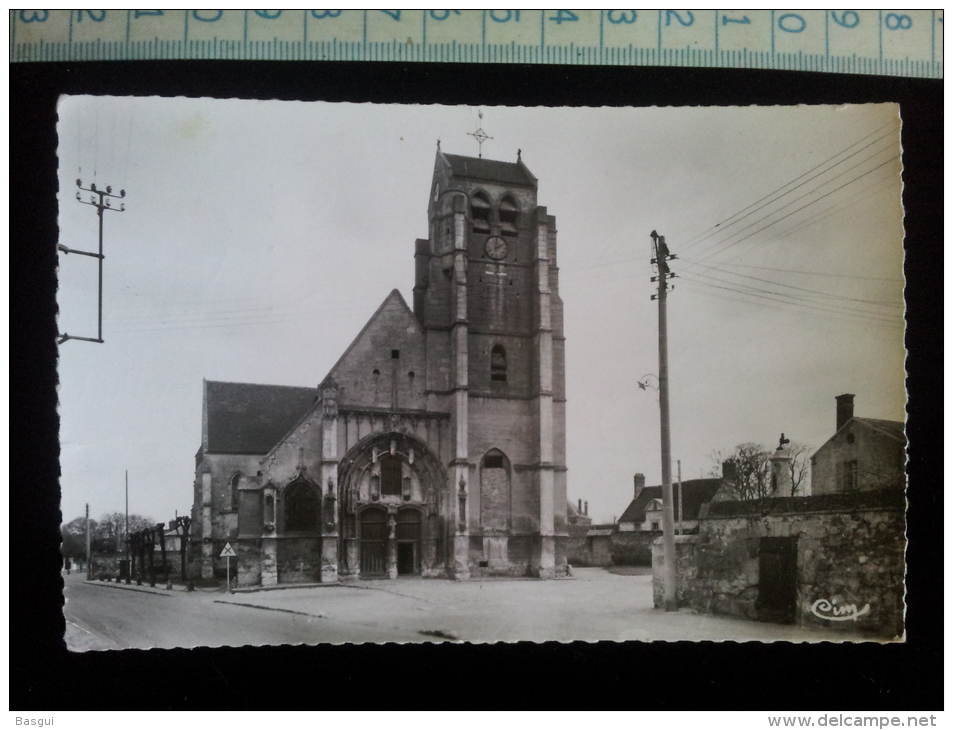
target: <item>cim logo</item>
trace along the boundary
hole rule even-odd
[[[869,613],[871,604],[867,603],[859,611],[855,604],[843,604],[838,606],[836,600],[830,600],[822,598],[815,601],[811,607],[811,612],[819,618],[831,621],[844,621],[851,620],[855,621],[860,617]]]

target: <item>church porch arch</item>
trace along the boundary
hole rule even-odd
[[[340,462],[338,484],[341,533],[341,577],[384,577],[395,578],[399,575],[420,575],[435,577],[445,574],[449,523],[445,516],[449,514],[448,475],[435,453],[423,442],[411,434],[399,432],[385,432],[371,435],[358,442]]]

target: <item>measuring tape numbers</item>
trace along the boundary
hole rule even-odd
[[[943,10],[331,10],[218,10],[10,10],[10,62],[193,59],[295,60],[504,63],[751,68],[942,78]]]

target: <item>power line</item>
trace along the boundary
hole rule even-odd
[[[731,272],[716,266],[708,266],[709,270],[716,270],[729,275],[748,279],[818,295],[825,298],[839,299],[845,301],[850,301],[871,304],[879,306],[886,306],[899,307],[903,305],[896,302],[890,302],[879,300],[871,300],[839,295],[787,284],[773,280],[766,279],[749,275]],[[684,261],[691,263],[688,259],[680,259]]]
[[[786,208],[818,191],[825,186],[830,184],[844,175],[874,159],[877,155],[892,151],[888,148],[885,148],[864,159],[860,162],[841,172],[832,178],[814,187],[797,197],[738,231],[731,234],[725,239],[715,244],[716,246],[724,244],[731,238],[738,235],[778,213]],[[726,250],[737,243],[737,241],[726,245],[721,251]]]
[[[719,251],[712,252],[700,261],[704,261],[718,254],[723,253],[728,249],[791,216],[829,196],[838,191],[895,160],[899,159],[899,154],[892,157],[880,164],[819,197],[811,201],[791,212],[738,240],[733,242]],[[805,196],[802,196],[791,203],[798,201]]]
[[[890,126],[895,124],[891,122],[860,139],[834,155],[828,158],[799,176],[781,186],[743,209],[692,238],[684,245],[683,251],[701,242],[696,240],[708,235],[708,233],[728,223],[725,227],[725,229],[757,211],[753,211],[735,221],[729,223],[727,222],[736,217],[780,191],[814,171],[842,154],[871,136]],[[837,165],[844,162],[892,133],[892,132],[878,138],[869,143],[846,158],[831,166],[831,169]],[[786,195],[801,186],[799,185],[783,194]],[[822,172],[809,179],[813,179],[823,173]],[[810,180],[806,180],[802,185]]]
[[[816,223],[857,203],[869,197],[863,193],[884,184],[893,182],[894,178],[890,176],[864,188],[847,200],[836,203],[813,216],[796,224],[775,237],[757,245],[758,247],[768,244],[785,237],[800,229]],[[573,266],[560,271],[564,275],[574,280],[576,272],[634,262],[640,261],[640,258],[623,258],[601,263],[591,264],[587,266]],[[872,277],[856,276],[845,274],[825,274],[817,273],[818,276],[836,276],[846,278],[868,279],[888,281],[899,281],[895,279]],[[683,260],[693,265],[702,265],[695,261],[684,257]],[[785,269],[775,269],[779,271],[790,271]],[[730,265],[726,261],[721,265]],[[752,267],[756,268],[772,268],[770,267]]]
[[[812,317],[816,320],[849,322],[857,324],[859,320],[849,315],[841,315],[834,313],[819,313],[808,310],[804,311],[793,310],[783,304],[776,304],[769,300],[763,300],[756,305],[760,308],[766,307],[797,315],[804,315]],[[746,295],[729,291],[727,295],[712,290],[713,285],[688,279],[682,279],[683,283],[698,294],[727,300],[737,303],[750,305],[754,303],[742,297]],[[880,330],[896,330],[895,326],[886,325],[874,322],[868,322],[860,321],[860,323],[867,324]]]
[[[315,314],[330,312],[358,312],[362,307],[343,307],[285,312],[229,318],[212,318],[204,320],[188,321],[177,320],[169,321],[170,326],[157,326],[137,327],[134,321],[128,328],[116,330],[123,333],[215,328],[237,326],[247,326],[261,324],[284,324],[311,320]],[[161,322],[140,322],[145,325],[164,324]]]
[[[793,225],[772,238],[760,242],[752,247],[749,252],[757,249],[786,237],[801,229],[819,222],[871,196],[864,193],[886,183],[893,183],[894,179],[891,175],[864,188],[847,200],[838,202],[833,205],[802,221]],[[734,260],[745,252],[738,252],[727,260]]]
[[[743,285],[743,289],[738,288],[738,285],[713,277],[702,274],[702,276],[731,286],[723,286],[702,281],[689,277],[681,277],[683,281],[691,281],[704,286],[709,286],[720,289],[793,306],[810,309],[868,320],[872,322],[889,323],[895,321],[891,317],[868,311],[839,305],[825,305],[821,303],[806,303],[804,298]]]
[[[837,274],[798,270],[773,267],[739,264],[735,264],[723,263],[722,266],[726,266],[767,270],[806,275],[814,277],[818,276],[869,280],[902,283],[901,279],[844,274]],[[686,258],[682,260],[688,261]]]
[[[130,317],[113,317],[111,321],[132,324],[140,323],[151,324],[150,320],[173,321],[180,321],[187,323],[189,319],[198,320],[209,318],[213,321],[217,319],[232,318],[231,315],[239,315],[233,318],[242,319],[250,317],[277,316],[282,316],[286,314],[316,314],[329,311],[345,311],[359,308],[351,305],[361,305],[375,301],[369,298],[340,302],[349,306],[329,308],[323,306],[313,309],[301,309],[289,307],[275,307],[271,306],[247,309],[227,309],[201,312],[187,312],[174,314],[166,313],[149,314]],[[220,318],[216,315],[225,315]]]

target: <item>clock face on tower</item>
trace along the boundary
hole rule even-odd
[[[490,236],[486,242],[485,249],[486,255],[495,260],[500,260],[506,257],[507,251],[507,243],[501,236]]]

